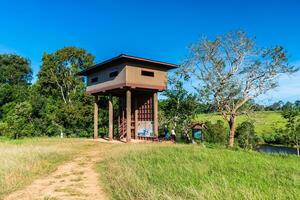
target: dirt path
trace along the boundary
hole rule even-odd
[[[58,167],[56,171],[49,175],[43,178],[35,180],[32,184],[28,186],[24,189],[13,193],[4,198],[4,200],[61,200],[69,200],[74,199],[78,200],[82,199],[87,200],[98,200],[107,199],[107,198],[99,185],[99,174],[95,172],[95,163],[100,159],[99,151],[90,151],[83,154],[71,161]]]

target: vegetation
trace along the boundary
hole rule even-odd
[[[0,79],[0,134],[12,138],[39,136],[56,136],[62,134],[69,137],[80,136],[88,137],[91,136],[92,130],[92,98],[86,95],[84,81],[80,77],[76,76],[76,73],[92,65],[94,57],[83,49],[74,47],[65,47],[53,53],[46,53],[43,55],[41,68],[38,74],[38,79],[36,83],[31,85],[32,74],[29,60],[19,56],[7,54],[0,55],[0,68],[2,73]]]
[[[299,183],[300,177],[300,173],[298,165],[299,160],[294,156],[281,156],[262,154],[254,152],[235,151],[217,148],[206,148],[195,145],[144,145],[120,146],[111,151],[109,155],[98,165],[98,169],[107,192],[114,199],[220,199],[297,199],[300,195]]]
[[[297,155],[300,156],[300,117],[299,119],[300,113],[298,108],[292,105],[291,106],[285,109],[284,110],[282,113],[283,117],[287,119],[287,122],[286,127],[284,130],[285,134],[286,132],[286,137],[289,144],[294,145],[297,149]]]
[[[199,105],[195,95],[192,94],[183,88],[183,82],[173,77],[170,81],[170,88],[162,94],[167,98],[163,100],[159,103],[160,115],[160,121],[161,125],[166,125],[173,128],[180,133],[182,137],[186,139],[189,143],[189,126],[191,122],[194,118],[197,112],[198,106]]]
[[[84,149],[86,150],[90,145],[90,143],[74,139],[62,140],[53,138],[51,139],[41,138],[17,140],[9,140],[4,138],[0,138],[0,197],[20,188],[28,184],[40,175],[48,173],[56,168],[60,164],[67,161]]]
[[[284,128],[286,124],[286,119],[283,118],[280,112],[268,111],[255,111],[257,112],[253,112],[246,114],[248,115],[244,114],[240,115],[237,119],[237,125],[241,124],[243,122],[248,121],[253,122],[256,134],[260,136],[267,135],[271,135],[278,129]],[[202,122],[209,121],[213,123],[214,123],[218,120],[221,120],[225,122],[220,114],[216,113],[209,113],[207,114],[198,114],[195,119],[197,121]]]
[[[226,128],[224,126],[224,122],[220,120],[219,119],[216,123],[206,122],[206,129],[203,130],[204,135],[205,139],[206,142],[210,143],[214,143],[221,144],[225,145],[227,137],[228,137],[228,132]]]
[[[255,148],[255,147],[258,142],[258,137],[257,137],[255,132],[253,123],[249,122],[243,122],[237,127],[236,134],[237,142],[240,147],[246,149],[251,149]]]
[[[229,126],[229,139],[228,144],[232,147],[234,143],[235,130],[236,126],[236,117],[243,111],[244,106],[248,101],[257,97],[276,87],[278,83],[278,76],[285,73],[293,73],[298,69],[288,64],[288,60],[286,52],[284,48],[280,46],[262,49],[257,47],[253,39],[248,37],[244,32],[238,31],[236,32],[230,32],[224,35],[218,37],[214,40],[204,39],[199,42],[192,45],[189,57],[183,65],[181,69],[182,73],[186,79],[192,78],[193,82],[197,83],[196,87],[200,98],[209,103],[214,104],[222,116]]]

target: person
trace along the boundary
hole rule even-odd
[[[168,140],[169,138],[169,131],[166,125],[165,124],[164,131],[164,136],[165,140]]]
[[[176,134],[174,128],[171,130],[171,135],[172,141],[176,142]]]

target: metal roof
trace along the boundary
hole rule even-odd
[[[140,64],[145,64],[166,70],[177,68],[177,65],[175,64],[148,59],[124,54],[120,54],[120,55],[104,61],[95,65],[92,66],[76,74],[85,76],[92,73],[100,68],[109,67],[114,65],[128,62]]]

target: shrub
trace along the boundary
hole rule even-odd
[[[11,138],[15,138],[16,139],[20,137],[29,136],[31,136],[33,132],[34,128],[32,123],[31,112],[32,108],[30,104],[31,103],[24,101],[26,102],[19,103],[15,105],[15,106],[8,114],[6,121],[8,125],[5,135]]]
[[[241,148],[250,149],[254,148],[256,145],[258,141],[258,137],[256,136],[254,127],[253,123],[245,121],[238,126],[236,130],[236,134],[235,136],[237,139],[238,144]]]
[[[206,122],[206,126],[207,128],[203,130],[205,141],[210,142],[208,143],[212,143],[225,144],[226,143],[227,135],[227,130],[224,126],[224,122],[220,120],[219,120],[214,124],[210,122]]]

